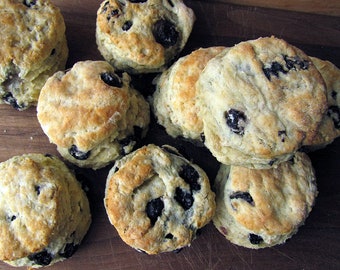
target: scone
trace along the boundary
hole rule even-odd
[[[208,177],[201,168],[178,155],[173,150],[169,151],[151,144],[139,149],[117,161],[109,173],[106,186],[104,203],[110,222],[114,225],[123,241],[132,247],[148,254],[156,254],[164,252],[175,251],[191,244],[196,235],[197,230],[203,227],[211,220],[215,210],[215,194],[211,191]]]
[[[110,64],[104,61],[83,61],[77,63],[67,72],[58,72],[48,79],[41,92],[37,108],[37,116],[43,130],[51,142],[57,145],[57,149],[64,158],[77,166],[97,169],[105,166],[127,153],[131,152],[135,145],[146,133],[150,119],[149,105],[138,91],[132,88],[130,81],[130,76],[126,73],[118,74]]]
[[[97,12],[96,33],[96,39],[99,50],[105,60],[109,62],[118,69],[126,71],[130,73],[145,73],[158,72],[165,68],[183,49],[192,30],[195,18],[193,11],[184,4],[182,0],[142,0],[138,1],[124,0],[105,0],[100,6]]]
[[[91,222],[91,217],[88,199],[74,175],[61,160],[50,155],[34,154],[27,154],[20,156],[16,156],[0,164],[0,259],[13,266],[28,266],[36,268],[53,264],[71,257],[77,249],[88,230]]]
[[[319,59],[315,57],[310,57],[314,64],[321,74],[326,84],[327,93],[328,97],[328,108],[322,120],[317,132],[316,136],[308,141],[303,142],[307,150],[315,150],[324,147],[333,142],[334,139],[340,136],[340,111],[339,107],[340,103],[340,69],[338,68],[332,63],[328,61]]]
[[[256,249],[282,244],[293,235],[297,232],[299,227],[304,223],[310,212],[314,204],[317,193],[316,181],[314,171],[310,160],[306,154],[297,152],[291,160],[286,162],[280,163],[277,168],[265,170],[256,170],[238,166],[233,166],[221,165],[217,175],[215,183],[216,197],[216,213],[213,219],[214,226],[229,240],[233,243],[244,247]]]
[[[203,132],[203,123],[198,114],[199,107],[196,104],[197,94],[195,84],[208,61],[224,50],[224,47],[210,47],[208,48],[200,48],[185,56],[179,59],[168,69],[160,75],[156,82],[156,90],[153,95],[152,102],[152,107],[159,124],[165,127],[167,133],[173,137],[181,137],[197,141],[202,141],[201,137]]]
[[[287,160],[303,145],[303,141],[314,137],[327,107],[326,87],[322,77],[310,59],[305,53],[281,39],[273,37],[266,37],[239,43],[223,52],[208,62],[197,82],[199,114],[204,124],[205,144],[220,163],[245,166],[253,168],[267,168]]]
[[[9,104],[18,110],[24,110],[31,106],[36,105],[40,91],[46,80],[57,71],[65,69],[68,53],[67,41],[66,41],[64,20],[59,9],[52,4],[49,0],[2,0],[0,3],[0,22],[1,26],[0,31],[1,40],[0,53],[0,103],[4,103]]]

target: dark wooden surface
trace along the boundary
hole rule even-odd
[[[321,269],[340,269],[340,173],[339,166],[340,138],[326,148],[310,154],[317,175],[319,192],[316,204],[306,223],[293,238],[283,245],[261,250],[253,250],[239,247],[230,243],[219,234],[212,224],[208,225],[190,247],[184,249],[178,254],[170,253],[152,256],[139,253],[123,243],[109,222],[103,206],[104,189],[108,167],[97,171],[76,169],[77,173],[86,178],[90,189],[89,195],[93,217],[93,223],[82,245],[73,257],[47,269],[78,269],[87,270],[98,269],[102,270],[115,269],[174,269],[178,270],[203,269],[287,269],[291,270],[300,269],[312,270]],[[221,1],[194,0],[185,2],[194,10],[197,17],[193,32],[185,49],[183,55],[197,48],[218,45],[231,46],[238,42],[263,36],[273,35],[283,38],[304,50],[307,54],[329,60],[340,67],[340,17],[234,5]],[[36,118],[35,107],[23,112],[19,112],[5,105],[0,105],[0,162],[15,155],[33,152],[57,154],[55,146],[49,143],[47,138],[43,133]],[[95,28],[96,12],[101,0],[52,0],[63,12],[67,28],[67,35],[70,52],[68,67],[81,60],[102,60],[95,43]],[[177,147],[183,154],[206,170],[212,181],[219,165],[206,149],[197,147],[187,142],[172,139],[167,136],[162,128],[153,122],[147,137],[142,143],[171,144]],[[139,79],[140,83],[140,91],[147,95],[153,92],[148,83],[150,75]],[[0,261],[0,269],[13,269]]]

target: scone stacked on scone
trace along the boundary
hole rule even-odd
[[[290,237],[297,232],[299,227],[304,223],[310,212],[317,196],[317,190],[315,176],[310,160],[306,154],[299,152],[289,161],[281,163],[275,168],[270,169],[256,170],[238,166],[233,166],[221,165],[215,181],[216,195],[216,213],[213,219],[213,222],[217,229],[229,240],[233,243],[244,247],[258,249],[284,243]]]
[[[60,159],[49,155],[35,154],[27,154],[20,156],[16,156],[0,164],[0,259],[13,266],[21,266],[38,267],[50,265],[71,257],[77,249],[88,230],[91,222],[91,217],[88,199],[80,184],[72,173]]]
[[[149,105],[138,91],[132,88],[128,73],[118,74],[110,64],[104,61],[83,61],[77,63],[67,72],[58,72],[48,79],[41,92],[37,108],[37,116],[43,130],[52,143],[56,144],[59,152],[65,159],[78,166],[96,169],[103,167],[125,154],[131,152],[137,141],[146,134],[150,119],[149,110]]]
[[[188,55],[182,57],[175,62],[170,68],[165,71],[157,78],[156,85],[156,90],[153,95],[151,103],[155,115],[159,124],[165,127],[167,133],[173,137],[181,137],[192,140],[201,141],[203,132],[203,122],[198,115],[199,108],[196,104],[197,97],[197,93],[195,85],[201,73],[208,61],[223,51],[226,47],[210,47],[208,48],[201,48],[194,51]]]
[[[333,142],[336,138],[340,136],[340,73],[340,69],[338,68],[332,63],[328,61],[319,59],[315,57],[310,57],[312,61],[321,74],[326,84],[326,87],[328,99],[328,107],[326,112],[317,131],[316,136],[304,141],[305,150],[306,149],[310,151],[319,149],[324,147]]]
[[[52,4],[49,0],[2,0],[0,3],[0,22],[1,26],[0,31],[1,40],[0,55],[0,103],[5,103],[11,105],[18,110],[23,110],[37,103],[40,91],[48,77],[55,73],[56,71],[65,69],[68,53],[67,41],[66,41],[64,20],[59,9]]]
[[[195,18],[193,11],[184,4],[182,0],[141,0],[137,1],[127,0],[104,0],[100,6],[97,13],[96,34],[96,39],[99,51],[105,59],[118,69],[126,71],[130,73],[145,73],[158,72],[164,69],[183,49],[187,41],[192,30]]]
[[[327,99],[325,83],[319,72],[310,59],[305,53],[281,39],[273,37],[269,37],[242,42],[226,50],[208,62],[197,82],[199,116],[203,121],[205,144],[220,163],[244,166],[252,168],[269,168],[289,159],[304,143],[315,136],[327,106]]]
[[[110,171],[107,179],[104,203],[110,222],[114,225],[123,241],[135,249],[151,254],[173,251],[180,249],[191,244],[196,235],[197,230],[206,225],[212,218],[215,211],[215,194],[211,191],[208,177],[201,168],[178,155],[173,150],[169,151],[151,144],[141,148],[118,160]]]

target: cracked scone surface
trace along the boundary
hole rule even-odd
[[[168,69],[161,74],[157,80],[156,85],[156,90],[153,95],[152,103],[152,107],[157,119],[158,123],[165,127],[168,134],[174,137],[180,136],[189,139],[200,141],[202,140],[201,136],[203,133],[203,122],[198,115],[199,107],[196,105],[197,93],[195,85],[201,73],[208,61],[224,50],[226,47],[211,47],[207,48],[200,48],[179,59]]]
[[[73,174],[62,161],[53,156],[38,154],[26,154],[21,156],[16,156],[0,164],[0,259],[13,266],[25,266],[38,267],[50,265],[72,256],[87,232],[91,222],[89,203],[85,193]]]
[[[118,69],[127,71],[131,73],[143,73],[158,72],[165,68],[180,52],[184,47],[192,30],[195,18],[193,11],[184,4],[182,0],[152,0],[140,1],[118,0],[107,0],[102,2],[97,12],[96,33],[96,41],[100,52],[106,60]]]
[[[239,165],[255,168],[261,168],[275,166],[279,163],[288,159],[303,145],[303,141],[315,136],[318,127],[327,108],[327,101],[325,84],[319,72],[305,53],[281,39],[273,37],[267,37],[240,43],[220,54],[209,62],[197,82],[199,110],[204,126],[205,144],[216,158],[222,163],[226,164]]]
[[[281,163],[276,168],[261,170],[256,170],[238,166],[233,166],[221,165],[217,175],[215,183],[216,197],[216,213],[213,219],[214,226],[229,240],[233,243],[244,247],[256,249],[268,247],[284,243],[288,239],[297,232],[299,227],[303,225],[313,206],[317,195],[317,189],[314,171],[310,160],[306,154],[299,152],[289,161]]]
[[[46,80],[56,71],[65,69],[68,53],[67,41],[66,41],[64,20],[59,9],[52,4],[49,0],[27,0],[23,1],[13,0],[3,0],[0,4],[0,24],[1,22],[0,34],[2,38],[2,43],[0,49],[0,103],[6,103],[18,110],[24,110],[31,106],[36,105],[40,91]]]
[[[308,150],[315,150],[324,147],[333,142],[333,140],[340,136],[340,72],[339,68],[329,61],[324,60],[314,57],[310,57],[312,61],[321,74],[326,84],[327,95],[328,99],[328,107],[324,115],[315,137],[311,138],[307,141],[304,141],[304,144]]]
[[[117,74],[112,66],[104,61],[82,61],[77,63],[67,72],[58,72],[48,79],[41,92],[37,108],[37,116],[43,130],[52,143],[56,144],[59,152],[66,159],[77,166],[97,169],[105,166],[127,153],[131,152],[136,143],[146,134],[150,119],[149,105],[141,94],[130,85],[130,77],[127,73]]]
[[[114,225],[123,241],[135,249],[151,254],[155,254],[177,250],[189,245],[195,238],[197,230],[203,227],[211,220],[215,210],[215,196],[210,187],[209,180],[204,171],[196,165],[191,163],[182,157],[151,144],[143,147],[116,162],[114,166],[110,171],[107,180],[104,203],[110,222]]]

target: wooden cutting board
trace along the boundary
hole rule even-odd
[[[283,245],[261,250],[246,249],[229,243],[211,224],[204,228],[201,235],[189,247],[184,249],[178,254],[170,253],[153,256],[139,253],[122,242],[114,228],[110,225],[103,206],[104,189],[108,167],[97,171],[80,169],[76,171],[88,179],[93,218],[93,223],[82,245],[73,257],[47,269],[80,269],[84,270],[133,269],[174,269],[178,270],[201,269],[309,269],[340,269],[340,147],[340,138],[326,148],[310,154],[317,175],[319,194],[315,206],[306,223],[293,238]],[[240,41],[271,35],[283,38],[304,50],[307,54],[329,60],[340,67],[340,20],[339,13],[329,12],[317,12],[328,4],[336,1],[317,1],[318,5],[308,4],[309,13],[256,7],[257,1],[251,1],[253,6],[240,6],[221,1],[194,0],[185,2],[195,11],[197,19],[190,39],[182,55],[186,54],[197,48],[218,45],[231,46]],[[54,145],[50,144],[47,138],[42,131],[36,118],[35,107],[23,112],[18,112],[6,105],[0,105],[0,162],[15,155],[33,152],[58,154]],[[67,30],[67,37],[70,51],[68,67],[81,60],[102,60],[95,43],[95,29],[96,13],[101,0],[52,0],[60,8],[65,18]],[[218,164],[206,149],[197,147],[187,142],[172,139],[166,135],[163,129],[153,122],[144,143],[170,144],[176,147],[186,156],[205,169],[211,179],[215,177]],[[146,96],[153,91],[146,86],[149,78],[142,79],[141,90]],[[0,262],[0,270],[13,268]],[[319,15],[316,13],[326,13],[333,16]],[[301,1],[297,9],[301,10]]]

